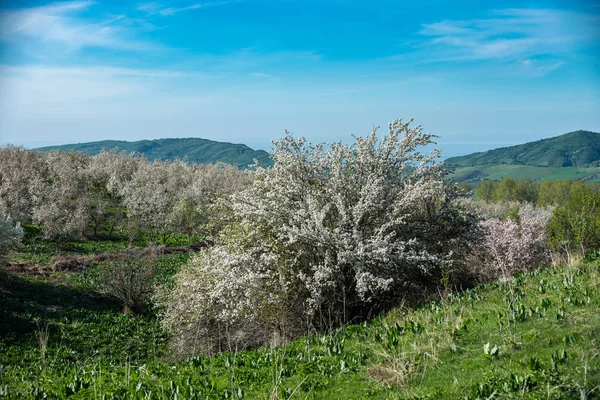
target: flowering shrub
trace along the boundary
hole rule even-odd
[[[43,174],[43,162],[39,153],[26,150],[22,147],[10,146],[0,148],[0,201],[2,201],[6,214],[10,215],[12,219],[22,222],[31,220],[33,207],[32,189],[32,184],[35,177]]]
[[[23,235],[23,231],[18,222],[15,225],[13,222],[6,214],[5,207],[1,200],[0,202],[0,261],[5,252],[6,252],[12,247],[19,243]]]
[[[36,152],[13,146],[0,147],[0,198],[11,217],[22,224],[33,222],[39,224],[46,239],[58,241],[77,239],[91,235],[96,237],[103,231],[110,237],[114,232],[125,230],[134,239],[143,234],[165,239],[173,233],[186,234],[190,240],[195,235],[207,236],[221,226],[212,223],[213,207],[220,199],[248,187],[251,182],[251,175],[235,167],[226,165],[190,165],[180,161],[151,163],[142,157],[106,151],[94,156],[76,152]]]
[[[92,198],[88,196],[90,185],[86,172],[90,161],[90,156],[84,153],[51,151],[42,156],[44,168],[43,173],[34,176],[31,188],[31,195],[34,203],[32,215],[34,221],[41,224],[43,233],[46,238],[57,240],[63,240],[72,239],[83,236],[88,224]]]
[[[419,153],[419,147],[432,144],[433,135],[423,133],[422,128],[397,120],[389,125],[388,135],[378,140],[376,129],[368,137],[358,137],[351,146],[340,143],[314,145],[288,135],[275,143],[274,166],[269,169],[257,169],[252,187],[232,197],[232,224],[215,247],[192,261],[179,275],[175,291],[164,297],[166,323],[182,346],[181,351],[193,352],[200,349],[186,347],[193,333],[202,351],[217,348],[222,339],[215,341],[216,330],[234,332],[240,337],[240,325],[268,333],[254,338],[257,344],[267,341],[270,332],[283,332],[284,336],[311,329],[322,330],[353,320],[368,318],[393,305],[416,288],[438,283],[442,271],[462,259],[480,236],[476,217],[456,202],[464,193],[453,184],[444,180],[445,171],[435,160],[439,155],[437,149],[428,154]]]
[[[286,269],[285,261],[274,252],[242,251],[243,242],[249,239],[247,231],[240,229],[237,233],[229,232],[230,243],[205,249],[199,254],[191,259],[176,277],[176,281],[173,290],[163,288],[157,296],[158,303],[167,306],[163,322],[172,335],[174,348],[177,354],[195,354],[200,353],[212,355],[222,351],[233,351],[266,343],[280,344],[288,338],[293,336],[299,324],[292,321],[295,316],[290,313],[293,291],[276,271]],[[259,240],[258,236],[251,239]]]
[[[489,279],[508,275],[516,272],[533,269],[549,262],[551,254],[547,246],[547,227],[553,212],[549,209],[536,208],[527,203],[519,205],[515,215],[510,217],[511,212],[507,213],[508,218],[501,219],[496,217],[488,218],[481,223],[486,232],[485,239],[478,251],[473,264],[483,278]],[[514,205],[506,206],[505,210],[510,210]]]

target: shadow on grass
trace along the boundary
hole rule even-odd
[[[71,323],[83,323],[92,321],[96,313],[109,311],[118,313],[121,307],[117,300],[94,293],[87,292],[47,280],[28,278],[5,272],[0,272],[0,341],[16,343],[35,340],[35,333],[47,325],[51,327],[60,321],[67,321]]]

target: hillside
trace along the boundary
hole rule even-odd
[[[555,137],[513,146],[495,149],[484,152],[480,152],[458,157],[447,158],[445,165],[451,168],[462,167],[470,167],[478,165],[501,164],[524,165],[543,167],[587,167],[600,166],[600,133],[580,130]]]
[[[256,159],[262,165],[268,166],[272,163],[267,152],[263,150],[254,150],[243,144],[235,144],[215,141],[199,138],[185,138],[181,139],[167,139],[145,140],[132,142],[111,140],[55,146],[42,147],[37,149],[42,151],[57,150],[68,151],[73,150],[88,153],[94,155],[105,149],[109,150],[114,149],[131,153],[137,153],[141,154],[151,161],[158,160],[173,160],[178,158],[191,163],[199,163],[206,164],[220,162],[231,164],[241,167],[246,167]]]
[[[482,180],[489,180],[498,181],[504,178],[509,178],[517,180],[530,180],[534,181],[557,180],[580,180],[586,182],[600,182],[600,167],[586,167],[582,168],[574,167],[543,167],[528,165],[500,164],[484,164],[473,166],[451,168],[452,172],[449,177],[459,182],[464,182],[476,184]]]
[[[453,172],[449,177],[461,182],[476,184],[482,180],[500,180],[504,178],[540,180],[580,180],[588,182],[600,182],[600,133],[580,130],[555,137],[538,141],[450,158],[444,161],[445,166]]]
[[[414,308],[397,309],[372,321],[337,329],[330,334],[299,339],[286,346],[225,354],[211,358],[200,356],[174,362],[156,315],[130,316],[120,314],[119,304],[95,291],[93,284],[100,266],[85,270],[54,270],[48,263],[53,252],[49,246],[31,246],[19,256],[40,264],[0,276],[0,363],[1,368],[0,397],[32,399],[36,398],[203,399],[453,399],[513,398],[592,399],[600,398],[600,316],[597,311],[600,304],[600,262],[596,261],[575,267],[547,268],[519,275],[505,284],[497,281]],[[164,255],[158,262],[157,270],[165,280],[186,261],[188,254]],[[77,253],[102,250],[89,242],[72,248]],[[509,289],[518,294],[511,303]]]

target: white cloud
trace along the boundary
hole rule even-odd
[[[535,78],[544,76],[565,64],[565,61],[555,60],[545,60],[525,59],[520,62],[520,69],[523,74],[527,75]]]
[[[143,3],[138,5],[137,10],[144,12],[149,15],[171,16],[181,12],[193,10],[203,8],[220,6],[238,2],[238,0],[233,0],[229,1],[206,2],[202,3],[195,3],[185,6],[180,7],[176,7],[166,6],[161,3],[155,2]]]
[[[154,45],[134,39],[132,32],[123,23],[128,19],[123,15],[111,16],[99,21],[93,21],[80,17],[80,14],[88,10],[94,3],[90,1],[74,1],[70,2],[64,2],[38,7],[6,11],[0,14],[0,40],[11,40],[17,37],[24,37],[44,42],[53,42],[58,43],[71,50],[77,50],[87,47],[105,48],[129,50],[150,50]]]
[[[427,52],[429,61],[489,60],[516,61],[543,56],[564,56],[572,52],[574,46],[584,45],[598,39],[598,31],[597,27],[600,23],[600,16],[571,11],[543,9],[504,9],[491,12],[487,18],[467,20],[449,20],[428,24],[423,24],[420,34],[429,38],[423,45],[423,52]]]

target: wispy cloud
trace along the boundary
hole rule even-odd
[[[79,50],[86,47],[120,49],[127,50],[150,50],[154,45],[136,39],[127,26],[128,22],[125,15],[108,16],[99,20],[90,20],[80,16],[95,4],[91,1],[72,1],[51,4],[44,6],[7,11],[0,13],[0,40],[11,40],[21,36],[43,42],[54,42],[64,46],[70,50]]]
[[[213,7],[225,5],[233,3],[236,3],[240,0],[232,0],[228,1],[220,1],[212,2],[196,3],[190,4],[186,6],[177,7],[167,6],[162,3],[156,2],[142,3],[138,5],[137,10],[145,13],[149,15],[171,16],[181,12],[194,10],[202,8]]]
[[[121,96],[134,95],[138,96],[153,90],[158,90],[166,84],[174,85],[183,80],[195,82],[212,77],[206,74],[173,70],[124,68],[98,66],[94,67],[32,66],[0,66],[0,86],[5,96],[0,96],[0,100],[7,100],[25,106],[37,104],[60,104],[68,102],[90,101],[100,99],[117,99]]]
[[[419,33],[428,38],[422,46],[430,61],[498,60],[523,62],[527,64],[532,58],[544,56],[563,56],[573,50],[573,47],[591,43],[599,38],[600,16],[571,11],[544,9],[503,9],[490,12],[486,18],[467,20],[447,20],[423,25]],[[553,62],[545,66],[548,71],[559,66],[561,62]],[[554,68],[547,67],[554,64]]]
[[[147,98],[159,102],[166,97],[180,98],[190,85],[204,89],[209,86],[215,76],[198,72],[189,72],[174,70],[122,68],[117,67],[61,66],[0,66],[0,113],[8,108],[25,114],[36,113],[52,113],[61,108],[65,116],[69,116],[69,110],[78,109],[85,109],[89,112],[101,112],[102,107],[123,102],[139,103]],[[10,115],[0,115],[0,119],[10,117]],[[101,108],[96,108],[101,103]]]
[[[552,71],[560,67],[566,63],[560,60],[545,60],[529,59],[525,59],[520,62],[520,69],[523,74],[535,78],[541,77],[546,75]]]
[[[0,66],[0,74],[4,75],[17,74],[23,76],[36,77],[46,79],[62,75],[66,76],[83,77],[93,77],[102,78],[119,76],[124,77],[153,78],[177,78],[198,77],[205,78],[212,77],[212,75],[202,73],[160,69],[143,69],[103,66],[89,66],[81,67],[73,66],[69,67],[57,66],[26,66]]]

